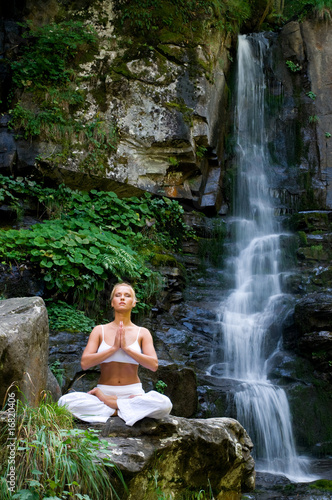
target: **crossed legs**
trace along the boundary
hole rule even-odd
[[[113,395],[106,395],[97,387],[87,392],[90,394],[94,395],[99,399],[105,404],[111,408],[115,410],[118,410],[117,400],[117,396]],[[115,416],[117,413],[112,414]]]

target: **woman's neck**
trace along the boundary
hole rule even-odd
[[[123,313],[119,313],[115,312],[114,321],[118,327],[121,321],[122,322],[124,327],[132,325],[130,312],[129,314]]]

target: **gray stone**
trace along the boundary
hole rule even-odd
[[[127,427],[119,417],[109,418],[102,431],[102,435],[111,445],[108,449],[108,454],[113,462],[118,466],[128,484],[130,500],[155,500],[156,484],[164,494],[178,498],[189,489],[197,491],[204,490],[208,493],[210,484],[216,499],[238,498],[241,493],[254,490],[255,484],[254,460],[250,454],[253,446],[249,436],[239,422],[230,418],[188,419],[177,417],[169,417],[162,420],[143,419],[132,427]]]
[[[12,174],[17,154],[15,141],[13,133],[9,132],[7,128],[1,128],[0,131],[0,172],[3,174]]]
[[[47,377],[47,381],[46,390],[47,392],[51,397],[54,402],[58,401],[62,394],[60,386],[56,378],[50,369],[51,368],[48,368]]]
[[[2,403],[9,385],[18,387],[18,396],[25,402],[33,406],[38,405],[42,392],[46,389],[48,364],[48,316],[44,301],[38,297],[29,298],[14,298],[0,301],[0,399]]]

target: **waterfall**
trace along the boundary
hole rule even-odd
[[[238,381],[238,389],[234,395],[237,418],[246,429],[254,443],[254,451],[258,470],[287,475],[290,479],[308,481],[304,460],[297,456],[295,448],[288,402],[284,390],[272,384],[267,377],[267,358],[279,349],[281,341],[280,329],[286,296],[282,293],[280,283],[280,234],[274,216],[274,209],[270,197],[266,173],[272,165],[269,158],[265,119],[266,85],[263,62],[268,50],[268,41],[262,33],[248,36],[239,36],[235,119],[237,184],[234,195],[234,215],[232,219],[232,227],[234,255],[229,259],[235,282],[234,289],[221,306],[220,319],[224,358],[210,368],[209,373]],[[274,339],[270,339],[272,330]]]

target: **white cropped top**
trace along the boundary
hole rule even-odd
[[[140,364],[120,348],[113,354],[103,361],[101,363],[116,362],[135,364]],[[106,350],[112,347],[105,342],[104,337],[104,327],[102,324],[102,341],[98,348],[97,352],[101,352]],[[139,335],[141,328],[138,329],[137,337],[134,343],[129,346],[127,346],[139,353],[143,352],[142,351],[138,342]]]

